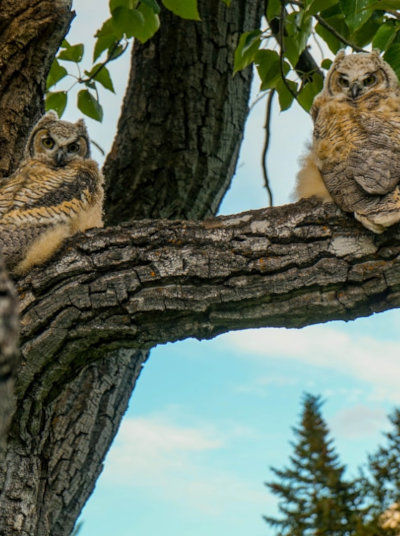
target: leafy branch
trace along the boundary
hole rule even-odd
[[[103,111],[99,98],[98,83],[108,90],[114,92],[113,82],[106,65],[123,55],[132,39],[145,43],[157,32],[160,26],[159,14],[161,10],[158,0],[109,0],[110,17],[105,21],[95,35],[96,41],[94,46],[92,66],[89,71],[85,71],[86,76],[82,76],[80,66],[84,56],[85,49],[82,43],[74,45],[64,41],[59,52],[52,65],[47,81],[46,110],[54,109],[61,118],[67,105],[69,92],[78,84],[84,86],[77,94],[77,105],[82,113],[98,121],[102,121]],[[162,6],[180,17],[193,20],[200,20],[198,8],[198,0],[161,0]],[[57,91],[50,91],[56,84],[71,76],[75,81],[70,87]],[[78,75],[71,73],[61,62],[74,62],[78,71]],[[106,52],[106,59],[98,64],[94,62]],[[226,6],[230,5],[231,0],[221,0]]]

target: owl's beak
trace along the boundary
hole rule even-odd
[[[350,92],[353,99],[354,99],[358,97],[360,93],[362,88],[361,87],[357,82],[354,82],[350,87]]]
[[[55,161],[56,159],[56,164],[61,167],[65,165],[66,161],[65,157],[65,153],[63,149],[58,149],[57,153],[56,151],[56,156]]]

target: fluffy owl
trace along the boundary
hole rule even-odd
[[[323,89],[315,99],[311,111],[314,124],[313,141],[310,153],[305,158],[297,181],[297,194],[299,198],[315,195],[325,201],[334,201],[343,211],[350,212],[367,228],[376,233],[380,233],[400,220],[400,95],[399,82],[393,70],[380,56],[378,50],[373,52],[345,55],[344,50],[338,53],[326,77]]]
[[[65,238],[90,227],[102,227],[103,179],[96,163],[90,159],[90,150],[88,134],[83,119],[74,124],[59,120],[55,112],[49,112],[34,126],[27,143],[24,160],[14,174],[0,184],[0,248],[8,269],[17,274],[25,273],[33,266],[45,262],[61,245]]]

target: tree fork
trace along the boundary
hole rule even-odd
[[[247,115],[251,76],[250,68],[233,75],[234,52],[239,41],[241,33],[259,27],[263,0],[233,2],[229,8],[219,0],[201,0],[199,4],[201,21],[190,21],[181,19],[163,8],[161,14],[161,27],[152,39],[143,45],[136,42],[132,54],[131,73],[114,144],[104,166],[106,181],[106,218],[111,225],[132,219],[155,218],[201,219],[215,214],[234,174]]]

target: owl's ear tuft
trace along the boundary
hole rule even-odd
[[[380,49],[376,48],[373,48],[371,54],[376,57],[380,57],[381,52]]]
[[[78,120],[75,124],[77,127],[81,128],[86,129],[86,125],[84,119],[82,118]]]
[[[334,62],[335,64],[339,62],[346,56],[345,51],[346,50],[342,49],[340,50],[339,50],[335,57]]]
[[[59,118],[57,112],[54,110],[50,110],[41,118],[44,119],[59,120]]]

